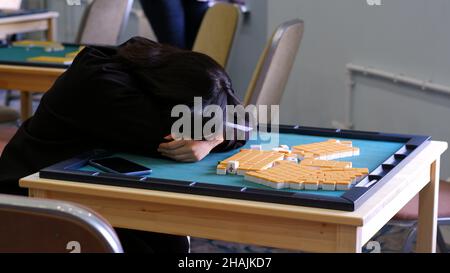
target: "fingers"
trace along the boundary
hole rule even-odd
[[[167,144],[172,144],[167,146],[169,148],[165,148],[163,147],[168,145],[164,145],[161,144],[159,148],[156,150],[159,152],[164,156],[171,158],[175,160],[185,162],[189,162],[196,161],[191,145],[187,145],[187,141],[173,141],[169,143],[164,143]]]
[[[158,150],[156,151],[170,155],[173,155],[192,154],[192,147],[188,145],[184,145],[186,146],[182,146],[175,149],[170,149],[158,148]]]
[[[169,143],[165,143],[161,144],[157,150],[159,152],[164,156],[171,158],[178,161],[185,162],[193,162],[198,161],[205,157],[211,150],[214,146],[210,145],[210,143],[206,141],[196,141],[183,140],[179,141],[173,141]]]
[[[198,160],[191,154],[187,154],[171,155],[169,155],[171,154],[162,153],[162,155],[177,161],[182,162],[194,162]]]
[[[172,150],[177,149],[183,147],[186,143],[186,141],[184,140],[176,140],[166,143],[162,143],[159,145],[158,152],[161,149],[168,150]]]
[[[165,136],[164,139],[167,140],[173,140],[175,139],[171,136],[173,135],[168,134],[170,135]]]

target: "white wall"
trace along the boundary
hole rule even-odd
[[[384,0],[381,7],[368,6],[365,0],[268,0],[268,32],[284,21],[296,17],[305,20],[305,33],[299,54],[281,104],[281,122],[286,123],[331,127],[333,121],[345,121],[346,110],[345,83],[345,65],[350,62],[361,65],[375,67],[395,73],[401,73],[424,80],[431,80],[441,84],[450,85],[450,33],[448,29],[450,22],[450,0]],[[357,76],[355,90],[355,101],[353,118],[356,129],[373,130],[405,133],[430,134],[436,139],[450,141],[450,98],[428,94],[407,86],[399,86],[377,80],[367,80]],[[450,158],[446,154],[442,167],[443,178],[450,177]]]

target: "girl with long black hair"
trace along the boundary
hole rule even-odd
[[[211,140],[170,140],[170,133],[173,120],[170,116],[171,110],[175,105],[181,104],[192,106],[195,97],[202,97],[203,106],[214,104],[224,109],[226,105],[236,105],[240,103],[234,94],[229,77],[220,65],[206,55],[164,45],[142,38],[134,38],[118,47],[89,46],[80,52],[68,70],[60,76],[44,96],[34,116],[24,122],[5,149],[0,159],[0,193],[27,195],[27,190],[18,186],[18,180],[45,167],[87,151],[98,148],[102,149],[143,154],[151,156],[165,156],[178,161],[187,162],[200,160],[212,151],[221,151],[241,147],[245,141],[224,140],[220,138]],[[157,252],[187,252],[186,237],[173,236],[129,230],[116,229],[126,251]]]

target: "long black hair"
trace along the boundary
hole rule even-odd
[[[142,89],[161,99],[167,100],[168,103],[191,105],[195,97],[202,97],[203,105],[217,104],[224,107],[227,104],[236,105],[240,103],[233,91],[231,81],[229,77],[221,65],[205,54],[176,48],[171,46],[162,44],[140,37],[135,37],[130,40],[119,47],[117,57],[121,63],[126,64],[131,71],[143,84]]]

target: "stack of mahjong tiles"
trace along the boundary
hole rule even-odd
[[[361,180],[368,172],[368,168],[352,168],[351,162],[344,162],[323,160],[305,159],[299,164],[288,161],[280,161],[276,162],[275,166],[269,169],[258,171],[253,171],[245,173],[245,180],[271,187],[277,189],[315,190],[325,190],[329,191],[340,190],[349,190],[353,184]]]
[[[300,159],[310,158],[324,160],[331,160],[346,157],[357,156],[360,152],[359,148],[352,146],[352,141],[342,141],[333,139],[329,139],[328,141],[314,143],[295,146],[292,147],[292,153],[297,154],[298,158]]]
[[[272,167],[275,161],[283,160],[285,155],[282,153],[275,151],[267,151],[251,149],[242,149],[240,152],[224,160],[219,162],[217,166],[217,174],[223,175],[227,174],[234,174],[243,175],[249,171],[257,171],[267,169]]]

